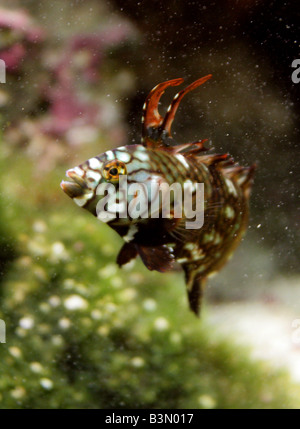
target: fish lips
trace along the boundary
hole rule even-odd
[[[80,197],[84,195],[89,190],[86,184],[84,179],[80,176],[73,170],[71,169],[66,172],[66,176],[72,180],[72,182],[70,181],[61,181],[60,185],[62,189],[69,197],[74,198]]]

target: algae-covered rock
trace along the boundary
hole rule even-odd
[[[16,255],[14,237],[10,227],[9,220],[7,214],[6,207],[9,203],[9,199],[5,195],[0,188],[0,286],[4,278],[10,264]],[[3,166],[1,160],[0,161],[0,170]],[[0,297],[1,295],[1,289],[0,291]]]

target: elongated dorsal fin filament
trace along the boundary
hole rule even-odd
[[[146,147],[154,147],[159,148],[162,150],[170,150],[170,148],[176,146],[176,144],[171,135],[171,126],[180,103],[185,94],[193,90],[204,83],[213,76],[209,74],[197,80],[175,95],[174,99],[170,105],[164,118],[160,114],[158,110],[158,105],[161,97],[167,88],[171,86],[177,86],[184,82],[182,78],[175,79],[163,82],[154,87],[147,97],[143,107],[142,124],[142,144]]]
[[[158,113],[158,103],[166,88],[170,86],[175,86],[179,85],[183,82],[183,78],[178,78],[161,83],[154,87],[151,91],[146,99],[143,109],[142,124],[143,122],[142,133],[143,137],[146,137],[148,128],[154,127],[158,127],[162,124],[163,120],[162,116]]]
[[[171,135],[171,126],[175,116],[176,112],[183,97],[189,92],[195,89],[199,86],[203,84],[209,79],[213,76],[210,74],[197,80],[191,84],[183,90],[176,94],[173,100],[168,109],[164,119],[160,130],[170,137]]]

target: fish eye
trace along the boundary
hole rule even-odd
[[[110,169],[109,172],[110,175],[114,176],[118,174],[118,169],[114,167]]]
[[[111,182],[114,183],[118,183],[119,179],[119,176],[122,175],[126,174],[127,170],[126,171],[126,166],[123,162],[116,160],[109,162],[104,166],[103,171],[103,176],[106,180]]]

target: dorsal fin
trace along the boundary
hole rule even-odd
[[[142,144],[147,147],[158,148],[168,150],[177,145],[171,136],[171,126],[180,103],[184,95],[196,88],[212,77],[212,75],[208,75],[201,78],[191,84],[177,94],[170,105],[164,118],[159,114],[158,107],[159,101],[164,92],[167,87],[180,85],[184,80],[181,78],[175,79],[158,84],[149,94],[143,106],[142,127]],[[197,154],[200,150],[200,141],[197,151]],[[192,144],[196,145],[197,143]]]
[[[196,156],[201,152],[209,150],[204,146],[204,143],[209,140],[207,139],[203,139],[203,140],[196,142],[191,143],[188,148],[187,150],[180,152],[183,154],[187,156]]]
[[[257,167],[256,164],[251,165],[253,166],[248,167],[244,167],[236,176],[237,183],[243,188],[246,195],[248,198],[250,193],[253,181],[253,178],[256,167]]]
[[[230,167],[225,167],[224,170],[222,165],[222,168],[223,174],[239,185],[243,190],[246,197],[247,198],[249,198],[251,189],[253,182],[253,176],[256,168],[256,164],[251,165],[253,166],[247,167],[242,167],[238,165],[234,165]]]
[[[151,91],[147,97],[143,107],[142,124],[142,139],[146,140],[148,136],[151,137],[151,131],[158,128],[163,122],[163,117],[159,114],[158,109],[159,100],[165,91],[166,88],[170,86],[175,86],[179,85],[183,82],[183,78],[178,78],[161,83],[154,87]]]
[[[209,150],[205,146],[204,148],[204,143],[209,139],[203,139],[203,140],[196,142],[180,144],[175,145],[171,146],[165,148],[165,150],[170,152],[173,154],[181,154],[185,156],[192,156],[192,155],[196,156],[201,152]]]
[[[161,132],[165,134],[166,136],[171,137],[171,127],[176,113],[180,103],[183,97],[189,92],[193,90],[204,83],[213,76],[210,74],[197,80],[191,84],[183,90],[176,94],[172,102],[168,108],[167,112],[163,121],[161,128]]]
[[[216,164],[221,163],[221,167],[224,167],[226,165],[230,165],[234,162],[232,158],[231,158],[229,154],[214,154],[210,155],[205,155],[201,157],[200,161],[206,165],[209,166]]]

